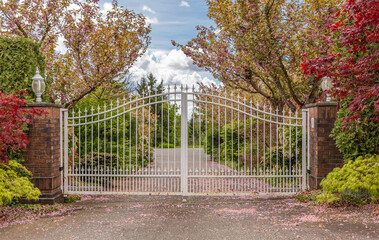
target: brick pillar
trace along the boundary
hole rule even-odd
[[[314,190],[320,188],[319,184],[323,178],[336,167],[341,167],[343,164],[343,156],[336,147],[334,138],[329,137],[334,126],[334,123],[337,117],[337,103],[331,102],[323,102],[321,103],[317,103],[304,106],[309,109],[310,131],[309,142],[310,140],[309,149],[310,153],[309,160],[310,167],[309,182],[310,190]]]
[[[61,188],[61,172],[59,171],[60,165],[60,105],[48,103],[36,103],[32,104],[29,104],[28,107],[39,108],[43,109],[48,113],[41,116],[35,116],[33,120],[33,124],[29,125],[28,138],[29,144],[23,155],[25,161],[23,164],[26,168],[32,172],[33,176],[32,183],[38,188],[39,188],[42,194],[39,199],[38,203],[47,204],[53,204],[59,202],[63,202],[63,194]]]

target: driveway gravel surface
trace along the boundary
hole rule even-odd
[[[379,220],[377,214],[375,217],[375,206],[370,206],[359,208],[333,209],[297,202],[291,197],[248,196],[244,197],[213,197],[209,196],[193,197],[171,196],[134,196],[121,195],[117,196],[83,196],[82,200],[68,205],[78,210],[70,212],[60,216],[40,218],[29,223],[11,225],[0,230],[0,239],[20,240],[27,240],[89,239],[93,240],[114,239],[136,239],[140,240],[159,239],[257,239],[379,239]]]

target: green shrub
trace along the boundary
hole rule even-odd
[[[362,121],[358,121],[344,122],[343,119],[349,116],[350,112],[348,108],[349,101],[343,101],[340,109],[338,115],[334,128],[331,135],[336,141],[336,145],[344,157],[345,162],[346,164],[349,160],[353,160],[360,156],[363,156],[367,154],[377,154],[379,147],[379,122],[375,122],[373,119],[372,112],[374,112],[372,103],[361,113]]]
[[[120,151],[121,154],[117,155],[116,153],[100,153],[98,156],[96,151],[93,155],[87,155],[87,163],[85,160],[86,155],[81,158],[80,165],[83,170],[87,167],[89,172],[92,167],[105,170],[109,168],[114,169],[131,169],[135,168],[139,169],[148,166],[148,154],[147,150],[149,146],[145,145],[145,154],[146,155],[142,156],[142,150],[140,146],[136,150],[136,146],[132,146],[130,151],[126,148],[125,155],[125,162],[123,162],[124,157],[122,152]],[[75,159],[75,166],[78,166],[79,160],[76,156]],[[153,158],[153,153],[150,153],[151,160]],[[128,155],[131,153],[130,157]]]
[[[162,143],[164,144],[160,144],[158,147],[158,149],[161,148],[174,148],[175,147],[174,144]]]
[[[247,120],[234,121],[223,126],[219,126],[216,124],[208,123],[206,135],[202,139],[203,143],[203,147],[208,155],[215,161],[226,162],[227,166],[235,169],[247,167],[248,169],[251,165],[256,166],[256,160],[255,158],[257,149],[256,138],[256,128],[251,129],[251,126],[256,126],[256,119],[245,119]],[[253,160],[251,157],[253,155]]]
[[[79,195],[71,195],[64,198],[64,203],[74,203],[81,200],[83,198]]]
[[[317,190],[315,191],[301,192],[295,196],[295,199],[300,202],[316,202],[317,200],[317,196],[321,194],[321,191]]]
[[[350,161],[341,168],[336,168],[323,179],[320,185],[322,186],[323,193],[318,196],[317,199],[320,203],[326,202],[327,203],[332,203],[341,204],[346,203],[355,205],[359,205],[373,201],[377,201],[379,198],[379,155],[367,155],[364,157],[359,157],[354,161]]]
[[[282,138],[283,143],[278,144],[283,144],[276,149],[273,146],[272,151],[270,153],[270,145],[266,151],[266,168],[270,166],[270,162],[273,164],[277,165],[278,168],[287,168],[291,169],[291,168],[302,164],[302,131],[300,127],[296,127],[278,126],[278,134]],[[297,124],[296,120],[292,120],[291,124]]]
[[[32,83],[31,78],[35,75],[36,67],[38,66],[42,75],[44,75],[44,68],[45,64],[41,53],[39,50],[40,45],[32,41],[32,40],[21,37],[0,36],[0,92],[14,94],[18,91],[23,89],[27,91],[30,99],[34,99],[34,94],[31,87]]]
[[[19,198],[34,199],[38,199],[39,195],[41,194],[38,188],[35,188],[33,184],[30,181],[32,176],[30,172],[23,166],[15,160],[10,160],[8,164],[0,164],[0,206],[4,204],[9,204],[14,200]]]

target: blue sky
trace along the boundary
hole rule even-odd
[[[135,0],[119,0],[119,5],[125,7],[129,10],[144,14],[151,25],[152,29],[150,36],[152,37],[151,43],[146,54],[137,61],[131,70],[133,80],[137,81],[142,77],[150,73],[152,73],[160,79],[164,80],[165,84],[185,84],[192,85],[199,81],[206,83],[218,82],[208,73],[192,64],[192,60],[188,58],[179,50],[171,45],[171,39],[183,44],[195,37],[197,33],[196,28],[197,25],[211,26],[212,22],[207,16],[207,6],[205,0]],[[100,1],[101,7],[105,9],[111,6],[111,1]]]

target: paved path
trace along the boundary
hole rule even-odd
[[[245,239],[308,239],[378,239],[379,233],[379,219],[371,216],[371,212],[364,209],[340,210],[335,211],[296,202],[292,199],[262,199],[251,197],[192,197],[183,202],[180,196],[125,196],[103,197],[76,203],[71,206],[80,206],[84,208],[66,216],[43,218],[27,224],[9,226],[0,230],[0,240],[53,240],[88,239],[92,240],[119,239],[154,240],[189,239],[193,240],[214,239],[230,239],[234,240]]]
[[[247,178],[235,179],[226,177],[206,178],[207,176],[234,175],[232,169],[218,161],[211,161],[211,157],[205,153],[203,148],[188,148],[188,166],[189,182],[188,186],[189,192],[200,193],[218,193],[222,192],[226,193],[235,192],[250,192],[248,193],[268,191],[271,187],[270,183],[252,178]],[[155,161],[146,168],[149,172],[149,168],[171,173],[175,173],[180,174],[181,166],[181,148],[177,148],[173,149],[155,149],[154,155]],[[169,186],[162,186],[161,184],[151,183],[145,184],[155,191],[162,192],[168,191],[171,192],[176,192],[180,191],[180,187],[179,178],[175,179],[168,179],[162,182],[169,183]],[[192,175],[202,175],[202,178],[191,178]],[[144,183],[140,184],[135,184],[144,186]],[[171,181],[175,182],[172,184],[169,182]],[[131,185],[134,186],[133,182]]]
[[[211,157],[208,155],[206,155],[203,148],[188,148],[188,169],[196,170],[197,169],[229,169],[226,165],[220,164],[216,161],[215,162],[211,161]],[[162,169],[166,168],[167,169],[181,169],[181,148],[176,148],[174,149],[155,149],[155,158],[156,166]]]

